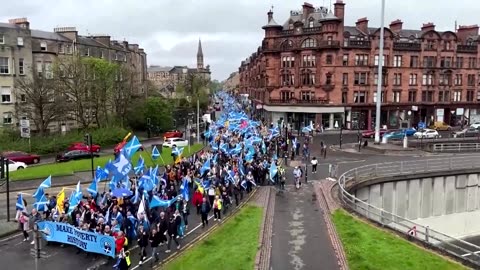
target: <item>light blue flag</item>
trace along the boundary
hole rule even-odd
[[[311,125],[306,126],[303,128],[302,129],[302,133],[309,133],[313,131],[314,130],[313,123],[313,122],[309,124]]]
[[[22,193],[21,195],[20,193],[17,199],[16,206],[17,210],[21,210],[22,211],[26,210],[26,208],[24,204],[23,197]]]
[[[295,137],[292,141],[292,146],[294,150],[297,148],[297,138]]]
[[[180,192],[184,200],[185,199],[187,202],[189,199],[189,190],[188,181],[184,176],[183,181],[180,187]]]
[[[40,185],[39,188],[46,189],[46,188],[50,188],[51,186],[51,175],[45,179]]]
[[[171,206],[175,201],[176,203],[177,197],[174,198],[170,200],[163,200],[158,197],[159,196],[154,195],[150,203],[149,204],[149,208],[151,209],[157,207],[163,207],[165,208]]]
[[[127,158],[130,159],[142,146],[142,145],[138,139],[137,136],[133,136],[133,137],[130,141],[126,143],[122,150]]]
[[[262,150],[263,154],[266,154],[267,151],[266,146],[264,141],[262,139]]]
[[[200,169],[200,173],[202,176],[206,173],[204,172],[210,171],[211,167],[211,162],[210,157],[203,165]]]
[[[145,167],[145,162],[142,156],[140,154],[139,160],[138,158],[137,166],[134,167],[134,170],[135,174],[143,173],[143,171]]]
[[[90,185],[87,189],[87,193],[88,192],[93,196],[91,197],[95,197],[98,193],[97,186],[97,181],[94,179]]]
[[[160,156],[161,155],[159,151],[156,146],[153,146],[153,147],[152,151],[151,156],[153,160],[157,160]]]
[[[45,195],[45,194],[40,198],[41,199],[33,204],[34,208],[38,211],[46,211],[48,210],[47,203],[48,205],[48,201]]]
[[[273,183],[274,182],[274,178],[276,175],[278,171],[277,166],[276,167],[275,162],[272,162],[270,167],[269,172],[270,179]]]
[[[154,189],[154,185],[151,177],[152,169],[150,168],[139,180],[139,186],[144,188],[144,190],[149,191],[153,190]]]
[[[108,178],[109,174],[108,170],[105,169],[99,166],[97,166],[97,168],[95,172],[95,181],[99,182],[100,181]],[[111,164],[111,161],[110,162]]]
[[[152,169],[151,174],[152,181],[155,186],[158,186],[159,185],[159,181],[158,172],[159,167],[157,164],[156,167]]]
[[[135,189],[134,199],[133,197],[133,202],[134,204],[138,203],[138,202],[140,198],[138,188],[137,186]]]
[[[38,187],[34,194],[31,196],[36,199],[34,200],[38,202],[38,200],[39,202],[42,197],[43,195],[44,197],[44,192],[43,188],[39,187]]]
[[[130,162],[124,154],[120,153],[117,158],[113,163],[107,164],[106,163],[106,168],[111,172],[116,179],[123,179],[133,168],[132,164]]]
[[[176,155],[174,156],[178,156],[182,155],[184,148],[182,147],[183,148],[179,147],[176,147],[173,151],[172,149],[172,154]]]
[[[80,180],[77,184],[75,191],[75,196],[79,202],[83,197],[83,196],[81,188],[81,184]]]

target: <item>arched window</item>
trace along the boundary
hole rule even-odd
[[[302,44],[302,48],[308,48],[317,47],[317,43],[315,39],[309,38],[308,38],[304,40]]]
[[[293,41],[291,40],[287,40],[283,42],[281,47],[282,47],[283,50],[289,49],[293,48]]]
[[[474,41],[472,40],[474,39],[468,38],[466,44],[467,45],[475,45]]]

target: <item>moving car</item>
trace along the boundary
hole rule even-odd
[[[450,130],[452,129],[451,126],[450,126],[444,122],[438,121],[439,122],[435,122],[432,126],[431,124],[430,129],[439,130],[441,131]]]
[[[480,122],[476,122],[470,125],[471,128],[479,129],[480,127]]]
[[[409,136],[413,136],[417,131],[415,128],[411,127],[410,128],[404,129],[401,131],[405,132],[407,137]]]
[[[164,141],[163,146],[164,147],[172,148],[174,144],[175,145],[178,147],[183,147],[188,146],[188,140],[186,140],[182,138],[170,138]]]
[[[91,153],[88,151],[78,150],[74,150],[72,151],[68,151],[62,154],[57,155],[56,160],[56,162],[65,162],[73,160],[87,159],[91,158]],[[93,156],[95,157],[99,157],[99,154],[94,153]]]
[[[362,137],[365,138],[374,138],[375,136],[375,130],[368,130],[363,132],[362,133]],[[384,134],[388,132],[388,130],[384,129],[380,129],[380,137],[383,137]]]
[[[468,127],[470,128],[466,128],[460,131],[454,132],[452,134],[454,138],[465,137],[476,137],[480,136],[480,127],[478,128]]]
[[[15,171],[27,168],[27,165],[23,162],[18,162],[11,160],[9,160],[8,169],[9,172]],[[6,172],[6,168],[5,166],[5,170]]]
[[[422,129],[420,130],[414,134],[414,137],[417,138],[439,138],[440,136],[437,130],[431,129]]]
[[[383,136],[384,138],[392,140],[393,139],[403,139],[405,135],[405,132],[401,130],[399,131],[394,131],[388,132]]]
[[[88,152],[89,150],[89,146],[82,142],[73,142],[67,149],[67,151],[79,150]],[[101,147],[99,145],[93,144],[92,143],[91,151],[97,153],[101,151]]]
[[[164,140],[171,138],[179,138],[183,137],[183,133],[181,131],[177,130],[173,130],[165,132],[164,136]]]
[[[26,164],[36,164],[40,162],[40,156],[35,154],[31,154],[19,151],[7,151],[9,152],[4,152],[2,155],[10,160],[18,162],[22,162]]]

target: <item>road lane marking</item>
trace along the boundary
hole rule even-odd
[[[480,254],[480,251],[474,251],[476,252],[468,253],[462,255],[460,256],[465,257],[473,255]]]

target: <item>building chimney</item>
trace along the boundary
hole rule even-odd
[[[58,28],[54,28],[54,32],[62,35],[71,40],[76,41],[78,36],[78,33],[75,27],[56,27]]]
[[[266,14],[268,15],[268,19],[267,24],[273,19],[273,11],[271,10]]]
[[[423,25],[421,29],[423,32],[434,31],[435,29],[435,24],[431,22],[424,24]]]
[[[345,13],[344,15],[345,9],[345,2],[344,4],[342,0],[337,0],[335,4],[334,5],[334,13],[335,17],[336,17],[342,20],[344,19]]]
[[[103,34],[96,34],[91,36],[91,38],[92,38],[96,41],[107,47],[109,47],[111,43],[110,44],[111,37],[109,35]]]
[[[11,19],[9,20],[9,24],[13,24],[25,29],[29,29],[30,24],[27,18],[23,17],[25,18],[21,18]]]
[[[391,22],[390,25],[390,30],[392,30],[392,32],[396,33],[402,30],[403,22],[399,19],[396,20]]]
[[[305,2],[304,3],[302,7],[303,13],[303,17],[304,19],[308,18],[309,15],[315,11],[315,10],[312,4]]]
[[[463,25],[465,26],[460,25],[457,30],[457,35],[459,40],[465,41],[469,36],[475,36],[479,35],[479,26],[477,25]]]
[[[357,29],[358,29],[362,32],[366,34],[368,33],[368,21],[367,17],[365,17],[357,20],[356,25]]]

